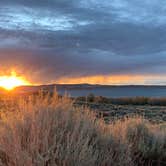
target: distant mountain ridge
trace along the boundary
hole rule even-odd
[[[89,89],[98,87],[98,85],[82,84],[49,84],[51,85],[46,85],[30,86],[20,86],[15,88],[14,91],[27,92],[25,91],[35,92],[33,91],[43,90],[52,91],[56,89],[58,90],[61,89],[67,89],[65,90],[70,89]]]
[[[157,88],[155,87],[162,88],[166,88],[166,86],[160,85],[108,85],[92,84],[48,84],[50,85],[46,85],[30,86],[22,86],[16,87],[14,91],[25,92],[29,91],[32,92],[36,91],[41,90],[53,91],[55,89],[59,90],[61,89],[65,90],[78,89],[82,90],[85,89],[102,88],[123,88],[127,87],[125,88],[132,87],[137,88],[141,87],[140,88],[144,87],[149,88]]]
[[[48,85],[28,86],[20,86],[11,91],[6,91],[2,88],[0,88],[0,94],[23,94],[23,95],[35,93],[39,91],[40,90],[45,90],[43,91],[52,93],[56,88],[58,94],[63,95],[66,93],[73,97],[86,96],[90,94],[94,94],[95,96],[114,97],[118,98],[123,97],[135,97],[139,96],[148,97],[165,97],[166,99],[166,86],[158,85],[112,85],[86,84],[52,84]]]

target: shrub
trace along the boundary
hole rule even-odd
[[[120,127],[121,132],[124,134],[123,137],[124,139],[130,147],[134,158],[136,159],[137,163],[140,162],[146,162],[150,163],[161,164],[164,162],[166,162],[166,128],[151,124],[147,121],[137,117],[138,118],[133,118],[127,119],[122,123],[124,127]]]
[[[12,104],[12,108],[8,107],[8,110],[1,116],[0,125],[0,153],[1,165],[10,166],[45,166],[49,165],[66,166],[84,166],[88,165],[93,166],[119,166],[132,165],[130,154],[127,144],[121,142],[117,139],[115,139],[113,135],[109,130],[108,126],[106,126],[102,120],[98,120],[88,109],[78,108],[73,108],[72,103],[68,97],[59,98],[56,94],[52,96],[40,94],[39,96],[35,96],[15,101],[15,105]]]
[[[94,94],[90,93],[87,97],[87,102],[94,102],[95,98]]]
[[[87,108],[79,107],[73,107],[72,101],[66,96],[60,97],[55,93],[52,95],[40,93],[40,94],[21,99],[15,98],[12,100],[8,101],[1,114],[0,125],[0,165],[5,166],[88,166],[130,166],[134,165],[136,166],[141,164],[146,166],[151,164],[156,165],[161,165],[166,162],[166,125],[153,125],[143,119],[138,117],[114,121],[112,124],[106,125],[102,119],[97,119],[95,114]]]

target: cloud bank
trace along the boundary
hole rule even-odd
[[[130,75],[131,82],[128,78],[129,83],[137,82],[142,84],[166,84],[166,78],[165,74],[166,70],[166,2],[161,0],[111,0],[113,1],[105,0],[47,0],[49,1],[41,0],[36,1],[30,0],[15,0],[11,1],[7,0],[0,0],[0,7],[0,74],[9,73],[12,68],[16,70],[19,75],[24,75],[33,83],[42,83],[65,82],[80,79],[87,82],[93,82],[93,77],[100,76],[99,79],[95,79],[97,83],[113,83],[109,80],[118,76],[122,78]],[[123,85],[123,78],[121,81]]]

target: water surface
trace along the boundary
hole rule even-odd
[[[113,97],[113,98],[126,97],[134,97],[138,96],[151,97],[166,97],[166,87],[162,86],[164,87],[156,86],[158,87],[143,87],[145,86],[138,87],[132,86],[126,87],[97,87],[86,89],[87,88],[83,89],[62,89],[58,90],[60,94],[64,94],[65,92],[69,93],[72,97],[85,96],[92,93],[93,94],[96,96]]]

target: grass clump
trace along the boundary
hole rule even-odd
[[[158,127],[160,126],[153,126],[143,121],[141,121],[137,123],[135,122],[130,122],[130,125],[128,125],[126,133],[126,139],[130,145],[133,153],[136,154],[144,159],[144,161],[148,161],[152,163],[161,163],[166,161],[166,130],[164,129],[162,130]]]
[[[53,96],[41,93],[38,95],[27,97],[23,99],[15,99],[7,104],[2,110],[0,121],[0,165],[5,166],[129,166],[138,165],[143,162],[153,164],[153,160],[160,164],[165,162],[166,156],[165,157],[166,139],[165,126],[154,126],[140,118],[132,118],[123,120],[119,120],[107,126],[102,119],[97,119],[95,114],[87,108],[81,107],[74,107],[72,102],[67,96],[59,97],[55,92]]]
[[[124,143],[125,142],[129,146],[133,160],[134,160],[136,165],[155,165],[153,166],[160,165],[165,165],[166,159],[166,128],[164,124],[160,125],[153,125],[146,120],[139,117],[134,117],[136,118],[131,118],[123,120],[118,120],[115,124],[111,125],[111,128],[114,134],[117,133],[121,133],[115,136],[118,138],[121,137]]]
[[[0,125],[0,153],[1,165],[14,166],[44,166],[48,165],[67,166],[84,166],[89,165],[93,166],[110,165],[130,165],[132,164],[127,145],[118,142],[109,131],[107,127],[102,120],[98,120],[88,109],[78,108],[73,108],[72,103],[67,97],[59,98],[55,93],[53,97],[41,94],[38,96],[32,97],[18,101],[12,106],[11,111],[9,105],[7,111],[1,116]]]
[[[166,106],[166,98],[162,97],[160,98],[144,97],[143,96],[137,97],[127,97],[115,98],[111,98],[100,96],[96,96],[92,94],[90,94],[86,97],[78,97],[76,98],[77,102],[81,102],[96,103],[114,104],[117,105],[143,105],[160,106]]]

